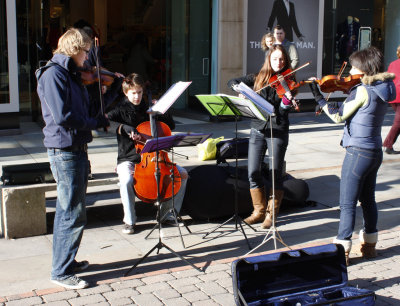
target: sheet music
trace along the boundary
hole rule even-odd
[[[149,108],[147,112],[150,113],[159,113],[164,114],[170,107],[178,98],[192,82],[191,81],[187,82],[179,81],[171,86],[165,93],[157,102],[157,103]]]
[[[143,147],[141,151],[142,153],[153,152],[157,150],[168,150],[173,147],[195,146],[196,145],[203,142],[212,135],[211,133],[207,134],[201,133],[187,133],[189,134],[182,133],[177,134],[169,136],[165,136],[156,138],[148,139]]]
[[[265,121],[267,120],[257,107],[251,100],[244,98],[222,94],[217,94],[217,96],[225,97],[229,99],[232,103],[239,111],[242,115],[242,116],[252,118],[256,117],[257,119]]]
[[[274,106],[267,101],[242,82],[237,86],[237,87],[240,92],[250,100],[254,102],[256,105],[264,110],[270,115],[274,115],[275,109],[274,111]]]

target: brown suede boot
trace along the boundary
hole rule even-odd
[[[245,219],[243,220],[248,224],[253,224],[261,222],[264,220],[266,212],[266,195],[265,188],[263,187],[261,188],[256,188],[250,189],[250,192],[254,209],[251,215]]]
[[[284,191],[282,190],[275,190],[275,201],[273,200],[272,195],[272,190],[271,188],[270,194],[270,198],[268,202],[267,213],[264,221],[261,226],[264,229],[269,229],[272,225],[273,224],[272,215],[273,208],[274,206],[275,220],[278,215],[281,203],[284,195]]]
[[[376,245],[378,237],[378,233],[372,233],[368,234],[361,230],[359,234],[359,239],[361,244],[360,247],[360,251],[363,257],[368,259],[377,257],[376,249]]]

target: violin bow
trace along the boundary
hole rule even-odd
[[[305,67],[309,65],[311,63],[309,62],[308,62],[303,65],[295,69],[289,73],[284,76],[288,76]],[[277,80],[261,88],[254,92],[258,93],[263,89],[270,86],[275,83],[279,81],[279,79],[277,79]]]
[[[348,62],[344,61],[340,69],[337,77],[340,78],[344,71],[347,65],[347,63]],[[327,97],[326,100],[328,102],[330,97],[332,93],[333,92],[330,92]]]
[[[104,102],[104,98],[102,92],[102,88],[100,71],[99,60],[98,52],[99,42],[98,37],[95,37],[94,39],[95,53],[96,61],[96,65],[98,76],[99,93],[100,99],[100,111],[103,116],[105,115]]]
[[[338,76],[336,77],[340,78],[343,73],[345,68],[346,68],[347,64],[347,63],[348,62],[344,61],[338,73]],[[316,110],[316,116],[318,116],[322,113],[322,109],[321,106],[317,112]],[[333,92],[331,92],[327,95],[326,102],[328,102],[330,98],[330,96],[331,96]]]

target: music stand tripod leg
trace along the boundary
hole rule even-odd
[[[209,235],[210,234],[214,232],[225,225],[226,224],[230,222],[230,221],[234,219],[234,216],[233,216],[221,224],[214,228],[214,229],[207,233],[202,237],[203,239]]]
[[[238,117],[239,116],[235,115],[235,145],[236,149],[235,164],[235,185],[234,190],[235,188],[234,209],[234,215],[230,218],[215,228],[211,231],[207,233],[203,236],[203,239],[207,236],[223,226],[232,220],[235,220],[235,230],[239,230],[238,225],[239,223],[240,229],[240,230],[244,236],[249,249],[251,249],[251,246],[248,240],[247,236],[241,223],[243,222],[248,226],[255,231],[256,231],[254,228],[242,220],[238,213],[238,146],[237,142],[238,138],[238,127],[237,125]]]
[[[159,232],[157,244],[148,252],[137,262],[123,275],[126,276],[135,268],[157,248],[157,254],[159,254],[160,249],[164,247],[168,250],[173,254],[197,270],[203,272],[200,268],[197,267],[182,256],[174,251],[172,249],[162,242],[161,231],[161,217],[160,192],[159,188],[160,188],[159,184],[161,176],[161,173],[159,165],[159,151],[157,146],[156,151],[156,168],[155,175],[157,188],[156,193],[157,191],[157,199],[156,203],[158,203],[157,219],[158,231]],[[158,139],[158,135],[156,138]]]
[[[281,243],[281,244],[290,249],[291,249],[283,240],[275,225],[276,220],[275,207],[275,186],[274,163],[274,153],[273,146],[272,123],[272,119],[270,115],[270,119],[271,141],[271,157],[270,157],[272,160],[271,165],[272,165],[271,169],[272,175],[271,174],[272,188],[272,200],[274,204],[272,206],[272,225],[269,230],[266,234],[262,242],[254,248],[244,255],[244,256],[249,254],[253,252],[260,247],[272,239],[274,243],[274,248],[277,249],[277,246],[276,241],[282,242]],[[269,237],[270,233],[272,235]],[[277,237],[278,234],[278,239]]]

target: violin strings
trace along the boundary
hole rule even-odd
[[[308,62],[303,65],[295,69],[289,73],[284,76],[288,76],[305,67],[309,65],[311,63],[309,62]],[[258,93],[263,89],[279,81],[279,79],[276,80],[261,88],[254,92]]]

